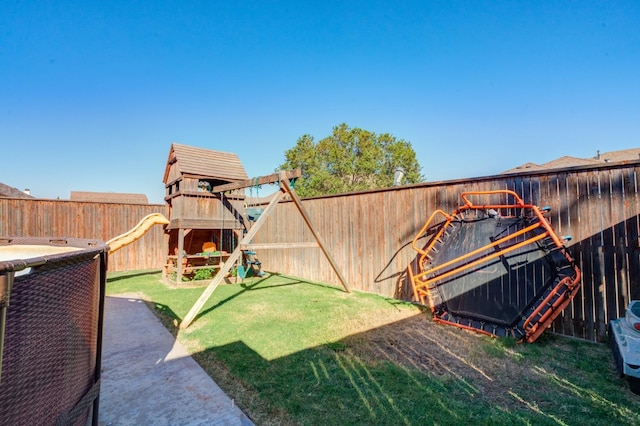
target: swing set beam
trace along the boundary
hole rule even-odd
[[[250,244],[251,241],[285,194],[289,195],[315,239],[347,293],[351,293],[351,291],[331,254],[329,253],[323,240],[312,224],[307,213],[298,196],[290,185],[290,180],[301,176],[300,169],[291,171],[284,171],[271,175],[249,180],[213,187],[214,192],[222,192],[235,189],[240,189],[265,183],[280,182],[280,189],[271,200],[268,205],[255,223],[243,237],[234,251],[224,263],[202,294],[192,307],[180,324],[180,329],[186,329],[190,325],[214,291],[241,256],[243,251],[250,247],[258,248],[260,244]],[[264,244],[263,247],[280,248],[293,248],[302,244],[307,247],[317,243],[287,243],[277,244]]]
[[[319,247],[319,243],[311,241],[313,242],[280,243],[256,243],[246,244],[241,246],[242,250],[255,250],[278,249],[306,248],[315,248]]]
[[[258,186],[259,185],[279,182],[285,179],[288,181],[301,177],[302,174],[300,169],[294,169],[296,170],[285,171],[265,176],[263,176],[252,179],[234,182],[226,184],[214,186],[211,191],[212,193],[224,192],[232,190]]]

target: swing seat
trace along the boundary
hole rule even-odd
[[[263,212],[265,210],[262,208],[253,207],[249,207],[246,209],[247,219],[253,222],[257,221]]]
[[[236,272],[238,277],[243,280],[245,279],[247,275],[249,270],[244,268],[244,266],[242,265],[238,265]]]

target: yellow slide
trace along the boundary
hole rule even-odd
[[[127,232],[109,240],[106,243],[110,248],[109,254],[118,250],[124,246],[134,242],[143,236],[152,226],[157,224],[164,225],[169,224],[169,220],[165,216],[160,213],[153,213],[144,217],[137,225]]]

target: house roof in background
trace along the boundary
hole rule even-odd
[[[606,152],[599,155],[601,161],[610,162],[614,162],[636,160],[640,160],[640,148],[633,148],[631,149],[622,150],[616,151]]]
[[[528,162],[514,168],[505,171],[500,174],[518,173],[528,171],[541,171],[562,168],[602,164],[612,162],[619,162],[640,160],[640,148],[633,148],[624,150],[602,153],[598,152],[595,157],[587,158],[581,158],[568,156],[564,156],[542,164]]]
[[[34,198],[34,197],[18,189],[2,183],[0,183],[0,197],[11,198]]]
[[[92,202],[109,203],[132,204],[148,204],[148,199],[146,195],[142,194],[119,193],[107,192],[93,192],[71,191],[70,196],[70,201],[79,201]]]
[[[165,184],[168,182],[170,168],[174,163],[181,175],[189,175],[198,177],[222,180],[230,182],[249,179],[247,174],[237,154],[201,148],[174,143],[171,147],[163,180]]]

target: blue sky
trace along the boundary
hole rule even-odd
[[[284,161],[284,154],[305,133],[322,140],[340,123],[394,136],[411,142],[427,181],[491,175],[529,161],[543,163],[564,155],[587,157],[603,152],[640,146],[640,2],[636,1],[193,1],[31,1],[3,0],[0,4],[0,182],[31,191],[35,197],[66,199],[72,190],[145,193],[151,202],[163,203],[163,174],[171,142],[237,153],[250,177],[269,174]]]

